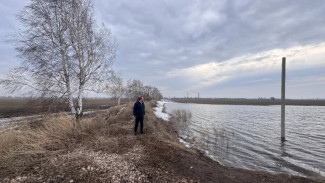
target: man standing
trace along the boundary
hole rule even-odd
[[[143,123],[145,112],[145,110],[144,97],[141,97],[135,102],[133,110],[133,114],[135,118],[135,122],[134,133],[136,136],[137,132],[138,124],[140,121],[140,133],[143,134]]]

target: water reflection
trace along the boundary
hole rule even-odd
[[[325,145],[325,113],[324,115],[325,107],[313,107],[287,106],[286,119],[286,141],[281,142],[280,135],[280,106],[241,106],[221,105],[189,104],[170,103],[166,104],[167,113],[177,109],[182,109],[191,111],[193,117],[189,119],[188,128],[183,135],[189,140],[198,148],[205,151],[209,156],[223,164],[250,169],[268,171],[274,173],[288,173],[296,175],[309,176],[321,176],[325,177]]]
[[[284,157],[289,156],[289,155],[286,151],[285,145],[286,141],[281,141],[280,149],[281,151],[281,156]]]

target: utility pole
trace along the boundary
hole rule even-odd
[[[284,142],[285,140],[285,88],[286,66],[286,59],[284,56],[282,59],[282,74],[281,81],[282,79],[281,88],[281,141]]]

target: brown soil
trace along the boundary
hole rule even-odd
[[[253,171],[223,166],[205,156],[199,151],[195,149],[189,149],[179,142],[177,138],[171,131],[169,123],[156,118],[153,112],[154,103],[147,103],[145,121],[145,134],[135,136],[132,132],[133,124],[131,103],[120,113],[113,111],[103,112],[91,119],[84,119],[81,128],[75,128],[66,117],[56,119],[57,124],[44,121],[40,131],[36,131],[35,126],[32,130],[25,126],[16,130],[20,130],[19,134],[23,134],[24,140],[12,136],[16,132],[0,132],[0,147],[4,149],[0,153],[0,182],[325,182],[325,181],[282,174],[274,175],[269,173]]]

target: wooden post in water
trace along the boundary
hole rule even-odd
[[[286,69],[286,59],[284,56],[282,59],[282,76],[281,81],[282,79],[281,90],[281,141],[284,142],[285,140],[285,85]]]

